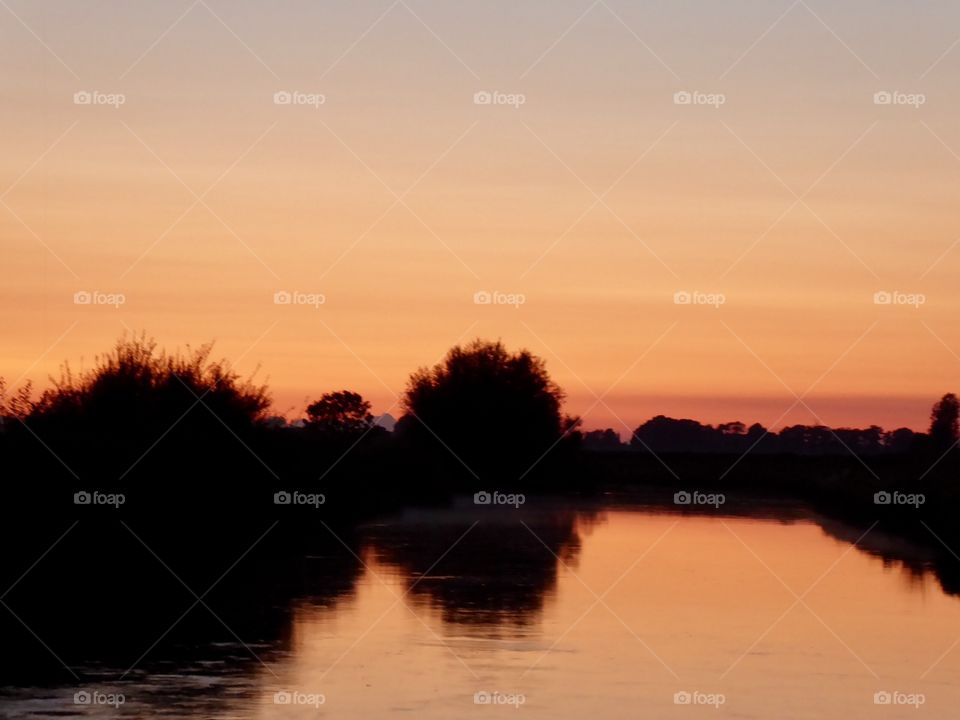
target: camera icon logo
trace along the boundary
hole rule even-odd
[[[73,294],[73,298],[74,304],[81,305],[88,305],[92,303],[92,294],[87,291],[79,291]]]
[[[489,505],[492,501],[492,497],[490,493],[486,491],[481,491],[474,494],[474,505]]]
[[[892,704],[892,694],[887,691],[879,691],[874,694],[874,704],[879,705],[888,705]]]
[[[292,303],[292,294],[287,291],[276,291],[273,296],[274,304],[281,305],[288,305]]]
[[[690,692],[684,691],[679,691],[673,695],[674,704],[681,705],[688,705],[692,703],[692,696]]]
[[[692,497],[690,493],[686,491],[680,491],[674,494],[674,503],[678,505],[689,505],[692,501]]]
[[[874,304],[881,305],[888,305],[892,304],[893,298],[892,294],[887,291],[879,291],[873,294],[873,298]]]
[[[287,91],[278,91],[273,94],[273,100],[274,104],[279,105],[290,105],[292,102],[292,94]]]
[[[79,691],[74,694],[73,699],[74,704],[81,705],[87,705],[91,704],[92,698],[91,694],[87,691]]]
[[[881,491],[874,494],[874,503],[878,505],[890,505],[892,502],[892,496],[890,492],[885,491]]]
[[[481,705],[486,705],[491,704],[492,698],[490,692],[486,691],[477,691],[474,695],[474,704]]]
[[[679,105],[688,105],[692,104],[693,97],[691,93],[687,91],[679,91],[673,94],[673,100],[674,104]]]
[[[93,98],[92,94],[88,91],[79,91],[74,93],[73,98],[74,104],[81,105],[88,105],[92,104]]]
[[[92,496],[89,492],[85,491],[79,491],[73,495],[74,504],[79,505],[87,505],[91,504],[92,500]]]
[[[493,100],[493,95],[488,91],[477,91],[473,97],[473,101],[475,105],[488,105],[492,104]]]
[[[273,699],[274,703],[280,705],[284,705],[291,704],[292,700],[292,694],[287,691],[278,691],[274,694]]]
[[[290,492],[284,491],[280,491],[274,494],[274,504],[279,505],[290,505],[292,502],[292,496]]]
[[[486,291],[478,291],[474,293],[473,298],[474,303],[480,305],[487,305],[492,303],[492,296],[490,292]]]
[[[675,304],[680,305],[687,305],[691,304],[692,300],[691,292],[683,291],[679,291],[674,293],[673,298]]]
[[[884,91],[879,91],[874,93],[873,100],[875,105],[888,105],[892,104],[893,98],[892,92]]]

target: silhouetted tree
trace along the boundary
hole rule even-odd
[[[933,407],[931,414],[931,423],[929,433],[930,440],[934,448],[939,451],[945,451],[956,443],[958,438],[958,420],[960,420],[960,402],[955,394],[947,393]]]
[[[876,454],[884,451],[884,432],[882,428],[876,425],[872,425],[865,429],[855,429],[841,428],[834,431],[838,438],[850,450],[854,451],[857,455],[866,454]]]
[[[747,429],[743,439],[744,452],[749,449],[752,452],[767,452],[773,450],[776,444],[776,436],[771,434],[764,426],[759,423],[754,423]]]
[[[374,422],[370,403],[362,398],[360,394],[346,390],[322,394],[321,398],[306,408],[306,427],[330,434],[343,435],[359,435],[370,429]]]
[[[712,427],[690,419],[676,419],[659,415],[638,426],[631,437],[631,446],[638,450],[649,450],[655,452],[707,452],[717,449],[716,432]]]
[[[606,451],[619,450],[624,448],[618,433],[610,428],[591,431],[584,433],[582,443],[584,448],[588,450]]]
[[[743,422],[737,421],[723,423],[717,426],[717,430],[724,436],[739,436],[746,435],[747,431],[747,427]]]
[[[923,435],[919,434],[908,428],[900,428],[883,434],[883,444],[885,451],[894,454],[902,454],[916,451],[919,440]]]
[[[499,342],[477,340],[464,347],[458,346],[450,350],[444,360],[431,369],[422,368],[411,376],[402,402],[406,415],[398,429],[420,447],[431,450],[446,458],[453,455],[474,473],[501,472],[500,481],[516,480],[519,475],[546,459],[577,422],[561,416],[564,393],[550,378],[543,360],[524,350],[512,354]]]

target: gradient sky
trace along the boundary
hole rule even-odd
[[[2,244],[0,376],[44,385],[64,359],[79,369],[126,330],[146,331],[169,348],[216,340],[216,353],[269,380],[279,412],[297,415],[309,397],[344,387],[371,398],[376,412],[390,411],[411,369],[437,361],[452,344],[481,335],[541,353],[587,427],[631,428],[655,414],[727,420],[925,427],[930,404],[960,378],[959,290],[960,88],[960,6],[954,3],[844,2],[626,2],[622,0],[287,2],[204,0],[161,3],[4,0],[0,7],[0,240]],[[523,106],[476,105],[479,90],[523,94]],[[79,291],[124,294],[122,307],[74,304]],[[123,106],[74,104],[74,92],[123,93]],[[321,307],[274,304],[277,291],[323,294]],[[474,304],[477,291],[523,294],[520,307]],[[722,293],[723,306],[674,304],[675,292]],[[675,92],[722,93],[723,106],[675,104]],[[276,105],[278,91],[323,94],[324,105]],[[923,305],[877,305],[875,292],[922,293]],[[874,104],[880,91],[924,94],[921,106]]]

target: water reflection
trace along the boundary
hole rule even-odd
[[[472,711],[468,698],[487,687],[528,695],[527,714],[566,718],[590,714],[589,697],[605,696],[601,717],[634,716],[626,710],[641,697],[656,717],[674,712],[669,698],[682,679],[749,695],[760,671],[804,685],[845,682],[831,689],[847,712],[880,676],[918,678],[955,638],[943,628],[960,631],[960,606],[945,596],[958,592],[956,565],[935,549],[835,522],[788,503],[729,502],[722,510],[678,511],[657,497],[606,497],[590,502],[538,501],[518,509],[474,506],[468,499],[444,508],[409,510],[383,521],[354,528],[324,525],[266,539],[225,575],[227,553],[210,552],[216,572],[172,574],[135,543],[113,552],[127,562],[120,577],[99,577],[95,584],[75,565],[93,549],[83,535],[45,568],[65,591],[55,598],[38,596],[35,584],[11,593],[3,629],[7,648],[2,715],[12,717],[90,716],[293,717],[306,711],[274,704],[275,692],[323,693],[323,711],[338,717],[369,717],[415,712],[427,717],[457,717]],[[812,583],[820,583],[811,610],[836,636],[814,622],[763,634],[793,601],[783,585],[800,595]],[[73,704],[74,691],[122,691],[128,700],[120,708]],[[870,622],[899,623],[910,638],[874,637]],[[64,680],[58,657],[75,670],[83,682]],[[178,557],[174,547],[157,545],[144,533],[160,557]],[[885,577],[892,570],[903,572],[909,583],[892,586]],[[913,606],[907,596],[926,592],[931,605]],[[842,557],[838,572],[822,582],[816,578]],[[776,671],[753,664],[760,656],[775,664]],[[36,665],[50,674],[23,674]],[[819,630],[823,644],[810,644]]]
[[[919,591],[925,590],[929,578],[935,577],[943,593],[953,596],[960,595],[960,560],[931,533],[928,538],[930,544],[924,545],[874,528],[869,531],[825,518],[818,518],[817,521],[825,534],[844,542],[855,543],[859,551],[880,560],[884,568],[899,570],[909,586]]]
[[[364,568],[333,535],[313,532],[308,536],[300,530],[263,522],[218,536],[187,524],[171,527],[111,522],[78,524],[24,574],[27,541],[18,537],[19,546],[10,544],[3,561],[10,589],[3,599],[7,612],[0,616],[5,647],[18,661],[5,666],[5,684],[42,684],[104,674],[120,682],[146,669],[163,671],[164,663],[263,664],[262,654],[281,653],[289,648],[291,607],[302,600],[329,608],[349,596]],[[350,533],[341,530],[340,537],[358,545]]]
[[[578,512],[566,507],[531,511],[511,508],[483,508],[481,513],[464,501],[450,509],[407,512],[387,523],[366,528],[363,544],[373,561],[403,578],[404,592],[428,607],[439,610],[444,623],[488,627],[524,625],[536,622],[545,602],[555,593],[559,566],[575,566],[581,546],[580,530],[597,517],[595,512]]]

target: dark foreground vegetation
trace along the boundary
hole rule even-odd
[[[957,397],[948,394],[934,406],[929,433],[797,426],[774,432],[736,422],[714,427],[660,416],[639,426],[626,444],[612,430],[581,433],[578,420],[563,414],[564,395],[537,356],[483,340],[452,349],[440,364],[413,373],[403,399],[403,414],[392,433],[379,425],[363,397],[345,389],[321,394],[296,422],[272,416],[268,389],[211,357],[211,347],[170,355],[142,337],[122,340],[87,371],[75,375],[67,367],[43,394],[0,385],[0,466],[4,485],[0,519],[2,602],[10,612],[0,620],[8,645],[18,649],[20,662],[6,670],[6,678],[62,677],[71,668],[97,661],[116,667],[150,656],[168,657],[185,644],[276,641],[286,626],[281,612],[298,596],[332,600],[345,594],[361,571],[359,523],[405,505],[440,504],[479,492],[594,495],[616,487],[655,487],[668,505],[675,492],[706,492],[791,498],[813,505],[819,512],[867,527],[873,524],[930,545],[949,560],[947,547],[960,548]],[[569,517],[541,531],[559,555],[574,541]],[[403,559],[409,547],[382,550],[415,569],[435,560],[430,551]],[[500,604],[530,602],[511,591],[474,601],[495,613]],[[496,589],[496,559],[479,553],[468,557]],[[502,528],[488,528],[488,542],[522,543]],[[37,641],[33,627],[58,640],[59,653]],[[549,583],[551,571],[540,567],[534,575]],[[163,654],[149,644],[161,635]],[[673,510],[702,511],[682,504]]]
[[[272,511],[276,492],[321,494],[339,513],[368,512],[378,504],[441,497],[450,492],[476,490],[486,485],[544,490],[557,488],[558,477],[569,476],[579,443],[575,420],[561,415],[563,393],[549,377],[542,360],[524,351],[510,354],[500,343],[479,342],[452,349],[444,361],[433,368],[423,368],[412,374],[403,402],[404,413],[392,433],[377,424],[362,396],[346,390],[327,392],[306,408],[305,416],[292,424],[271,414],[267,387],[236,375],[225,361],[211,360],[211,347],[170,355],[145,338],[123,339],[87,372],[76,375],[66,366],[51,387],[34,400],[29,385],[5,394],[0,383],[0,459],[12,479],[8,491],[24,494],[23,501],[40,493],[46,510],[74,506],[76,492],[124,494],[128,510],[168,507],[189,514],[221,506],[257,514],[266,502]]]

